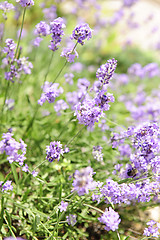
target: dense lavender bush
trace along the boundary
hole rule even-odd
[[[95,0],[79,1],[53,1],[51,6],[50,1],[17,0],[13,3],[6,1],[0,3],[1,18],[0,33],[1,84],[0,93],[1,118],[0,131],[0,203],[1,207],[0,220],[0,239],[10,240],[15,239],[19,240],[46,239],[136,239],[159,238],[160,220],[149,217],[142,217],[142,213],[147,214],[147,209],[159,205],[160,181],[160,130],[159,121],[160,117],[159,84],[160,68],[156,59],[149,63],[144,57],[144,62],[132,61],[128,69],[128,56],[121,62],[123,55],[130,44],[127,39],[120,45],[118,35],[115,30],[119,22],[124,19],[126,12],[131,15],[126,21],[127,28],[134,29],[140,26],[134,20],[133,6],[138,4],[138,0],[122,0],[119,9],[113,13],[108,10],[105,17],[102,10],[106,5]],[[135,222],[140,226],[137,231]],[[147,16],[147,21],[151,21],[151,17]],[[126,72],[122,71],[126,67]]]

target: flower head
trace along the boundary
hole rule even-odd
[[[58,90],[59,84],[60,83],[55,83],[53,84],[46,81],[44,84],[43,89],[43,93],[41,95],[40,99],[38,100],[38,104],[43,105],[43,103],[47,100],[49,103],[53,103],[55,101],[56,97],[58,97],[62,92],[63,94],[63,89],[61,86]]]
[[[46,36],[50,34],[50,26],[46,23],[43,21],[42,21],[36,25],[35,29],[34,34],[40,36]]]
[[[144,229],[144,231],[143,235],[147,236],[148,237],[154,237],[158,238],[160,235],[159,231],[160,227],[160,223],[156,222],[153,220],[150,221],[146,224],[150,227]]]
[[[101,83],[104,84],[108,84],[110,79],[112,79],[113,75],[117,65],[117,59],[116,61],[113,57],[112,61],[111,59],[108,60],[106,64],[101,65],[99,69],[97,70],[96,75],[96,76]]]
[[[50,22],[50,29],[52,40],[51,39],[49,47],[52,51],[56,51],[58,49],[58,45],[60,44],[63,34],[64,36],[64,31],[61,29],[65,28],[65,26],[63,18],[60,18],[60,17],[54,20],[55,21]]]
[[[66,216],[66,219],[69,225],[74,226],[76,224],[77,220],[76,221],[77,216],[72,214],[69,214],[69,216]]]
[[[60,212],[65,211],[67,210],[68,204],[67,202],[61,201],[61,205],[58,207],[60,210]]]
[[[73,187],[73,191],[77,191],[78,195],[80,196],[86,194],[90,193],[89,192],[89,190],[91,190],[95,189],[97,185],[95,181],[94,181],[92,176],[94,176],[92,175],[96,173],[94,173],[92,168],[91,167],[87,167],[80,170],[81,171],[76,170],[74,174],[74,177],[73,184],[72,184],[74,188]]]
[[[17,2],[23,7],[33,6],[34,5],[34,1],[32,0],[16,0],[16,2]]]
[[[64,152],[62,148],[62,143],[61,145],[60,141],[53,141],[55,142],[51,142],[50,145],[46,147],[46,152],[47,154],[46,159],[50,162],[55,161],[53,160],[57,160],[59,161],[61,154],[62,156]]]
[[[2,188],[2,192],[6,191],[10,191],[8,190],[12,191],[13,190],[13,186],[11,185],[12,181],[7,180],[3,185]]]
[[[82,103],[78,103],[75,107],[75,114],[73,115],[76,115],[78,120],[80,124],[83,124],[87,126],[92,127],[94,126],[95,122],[98,122],[101,116],[102,117],[103,115],[103,111],[97,106],[95,106],[95,102],[91,100],[86,100]]]
[[[92,36],[92,34],[91,34],[93,30],[91,29],[87,23],[81,23],[83,24],[78,24],[73,31],[71,36],[71,40],[72,39],[78,40],[76,41],[82,45],[84,45],[84,41],[85,39],[89,40]]]
[[[107,207],[103,215],[99,218],[98,219],[98,220],[106,225],[105,229],[108,231],[113,230],[111,231],[116,231],[114,230],[118,229],[118,226],[121,220],[120,218],[119,220],[119,214],[116,212],[115,212],[110,206],[108,210]]]

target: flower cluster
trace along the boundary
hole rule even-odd
[[[92,190],[96,188],[97,184],[93,179],[93,177],[92,177],[94,173],[92,168],[91,167],[87,167],[80,170],[81,171],[76,170],[74,174],[73,186],[73,190],[71,191],[75,191],[77,192],[79,196],[86,194],[88,194],[90,189],[91,190]]]
[[[70,84],[71,86],[73,84],[73,80],[74,74],[70,73],[67,73],[64,75],[66,83]]]
[[[0,4],[0,9],[5,12],[3,14],[4,19],[7,19],[6,12],[10,12],[9,11],[14,9],[14,8],[13,4],[9,3],[7,2],[9,1],[5,1],[1,3]]]
[[[56,19],[52,22],[50,22],[50,29],[52,40],[51,39],[49,47],[52,51],[56,51],[58,49],[58,45],[60,44],[63,34],[64,36],[64,31],[61,29],[65,28],[64,20],[63,19],[59,17],[59,18]]]
[[[6,57],[2,59],[3,64],[2,66],[3,68],[7,66],[10,68],[8,72],[5,72],[5,79],[10,81],[14,82],[14,78],[15,78],[19,79],[21,76],[21,74],[31,74],[31,70],[33,67],[32,63],[27,60],[29,59],[24,57],[22,58],[16,59],[15,57],[15,53],[16,45],[12,39],[6,39],[5,44],[6,42],[6,48],[5,46],[2,50],[6,55]]]
[[[99,109],[102,109],[104,111],[108,111],[110,107],[111,106],[107,103],[111,102],[115,102],[113,101],[115,100],[113,94],[107,93],[107,95],[105,90],[102,90],[100,91],[96,94],[94,101],[95,99],[95,104],[101,108]]]
[[[101,161],[102,162],[103,161],[103,157],[102,148],[101,146],[93,146],[93,151],[92,152],[94,159],[98,160],[96,161]]]
[[[101,193],[106,203],[109,204],[108,198],[110,198],[110,201],[114,204],[122,204],[120,203],[130,204],[133,202],[137,201],[138,202],[148,202],[154,197],[156,197],[160,190],[159,182],[157,181],[151,182],[148,180],[143,181],[145,182],[137,182],[136,184],[132,183],[127,184],[125,183],[119,184],[116,182],[110,179],[107,179],[106,181],[106,185],[105,185],[100,189],[100,193]]]
[[[13,138],[12,139],[13,134],[9,132],[7,133],[3,133],[3,137],[2,135],[3,140],[0,141],[0,153],[3,154],[5,152],[8,157],[7,156],[7,160],[11,163],[15,161],[18,162],[22,167],[24,160],[27,158],[25,157],[26,151],[26,145],[22,139],[20,139],[20,143],[18,142]]]
[[[84,45],[84,43],[85,39],[89,40],[92,36],[92,30],[87,23],[81,23],[83,24],[78,24],[73,31],[71,36],[71,40],[72,39],[78,40],[76,41],[82,45]]]
[[[53,84],[46,81],[44,84],[43,88],[42,86],[43,90],[43,94],[42,92],[40,99],[38,100],[38,104],[43,105],[43,104],[46,100],[50,103],[53,103],[58,96],[63,93],[63,89],[62,87],[58,88],[59,87],[59,83],[55,83]]]
[[[12,191],[13,190],[13,186],[10,184],[13,182],[8,180],[4,183],[3,181],[0,181],[0,187],[2,188],[2,192]]]
[[[58,207],[60,210],[60,212],[65,211],[67,210],[68,204],[67,202],[61,201],[61,205]]]
[[[146,224],[150,227],[144,229],[144,231],[143,235],[147,236],[148,237],[153,237],[158,238],[160,235],[159,228],[160,230],[160,223],[153,221],[155,220],[151,220]]]
[[[98,219],[98,220],[106,225],[105,228],[108,231],[112,230],[113,231],[117,230],[118,228],[118,226],[121,221],[120,217],[119,219],[119,214],[116,212],[115,212],[110,206],[108,210],[107,207],[103,215],[99,218]]]
[[[78,54],[76,50],[74,49],[73,51],[73,48],[64,48],[61,54],[61,56],[66,58],[68,62],[71,62],[69,63],[74,62],[75,57],[78,57]]]
[[[35,28],[34,34],[40,36],[46,36],[50,34],[50,26],[46,23],[43,21],[42,21],[36,25]]]
[[[69,225],[74,226],[76,224],[77,220],[76,221],[77,216],[72,214],[68,214],[70,215],[66,216],[66,219]]]
[[[114,73],[117,65],[117,59],[116,61],[113,57],[112,61],[111,59],[108,60],[106,64],[101,65],[99,69],[97,70],[96,75],[96,76],[101,83],[103,84],[101,85],[106,84],[108,84],[110,79],[112,79]]]
[[[154,63],[150,63],[143,67],[142,66],[142,65],[138,63],[134,63],[133,66],[132,64],[128,70],[128,73],[133,76],[138,77],[142,79],[146,78],[144,77],[152,78],[156,76],[159,76],[160,74],[160,70],[158,64],[153,62]]]
[[[75,107],[75,111],[74,115],[78,117],[77,118],[80,124],[83,124],[87,126],[92,127],[94,126],[95,122],[98,122],[101,117],[105,115],[104,114],[102,110],[97,106],[95,106],[95,104],[94,100],[88,100],[88,99],[84,101],[83,104],[79,102]]]
[[[138,1],[139,0],[124,0],[123,2],[124,6],[129,7],[130,7]]]
[[[62,148],[62,143],[61,145],[60,141],[53,141],[55,142],[51,142],[49,146],[46,146],[46,155],[47,153],[46,159],[50,162],[54,161],[55,160],[59,161],[61,155],[63,155],[64,151]]]
[[[57,113],[57,115],[61,115],[61,112],[69,108],[68,104],[63,100],[62,99],[58,101],[57,101],[54,106],[54,109]]]
[[[32,0],[16,0],[16,2],[17,2],[23,7],[33,6],[34,5],[34,1]]]

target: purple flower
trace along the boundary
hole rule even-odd
[[[67,210],[68,204],[67,202],[61,201],[61,205],[58,207],[60,210],[60,212],[65,211]]]
[[[115,212],[110,206],[108,210],[107,207],[103,215],[99,218],[98,219],[98,220],[106,225],[105,229],[108,231],[112,230],[113,231],[114,231],[118,229],[118,226],[121,221],[120,217],[119,219],[119,214],[116,212]]]
[[[5,13],[10,11],[11,10],[15,9],[14,8],[13,4],[9,3],[7,2],[9,1],[5,1],[1,3],[0,4],[0,9],[4,11]]]
[[[46,155],[47,153],[46,159],[50,162],[54,161],[55,160],[59,161],[61,155],[63,155],[64,151],[62,148],[62,143],[61,145],[60,141],[53,141],[55,142],[51,142],[49,146],[46,146]]]
[[[40,36],[46,36],[50,34],[50,26],[46,23],[43,21],[42,21],[36,25],[35,28],[34,34]]]
[[[130,7],[138,1],[139,0],[123,0],[123,2],[124,6],[129,7]]]
[[[16,49],[16,45],[13,40],[14,39],[6,39],[5,41],[6,45],[7,46],[3,48],[2,51],[7,54],[6,58],[8,59],[9,58],[13,59],[14,57],[15,52],[13,51]]]
[[[6,237],[8,238],[4,238],[4,240],[26,240],[20,237],[15,237],[17,238],[11,237]]]
[[[91,190],[92,190],[96,188],[97,184],[93,179],[92,175],[96,173],[94,173],[92,168],[91,167],[87,167],[80,170],[81,171],[76,170],[74,174],[73,186],[73,190],[71,191],[77,191],[78,195],[80,196],[86,194],[88,194],[90,189]]]
[[[63,100],[62,99],[58,101],[57,101],[54,106],[54,109],[57,113],[57,115],[61,115],[61,112],[64,110],[68,109],[69,107],[67,103]]]
[[[151,220],[146,224],[150,226],[149,227],[144,229],[144,231],[143,235],[148,236],[146,237],[151,237],[149,236],[157,238],[160,236],[159,230],[160,228],[160,223],[153,221],[155,220]]]
[[[24,164],[26,165],[22,167],[22,171],[27,172],[29,172],[29,168],[27,164]]]
[[[2,189],[3,193],[5,191],[12,191],[13,190],[13,186],[10,184],[13,182],[8,180],[3,184]]]
[[[110,79],[112,79],[113,75],[117,65],[117,59],[116,61],[113,57],[112,61],[111,59],[108,60],[106,64],[101,65],[99,69],[97,70],[96,75],[96,76],[101,83],[104,84],[108,84]]]
[[[82,63],[78,62],[77,62],[73,64],[72,64],[70,68],[71,70],[71,71],[79,73],[83,70],[84,67]]]
[[[37,173],[34,169],[31,174],[34,176],[32,177],[36,177],[38,175],[38,171]]]
[[[50,8],[44,8],[43,11],[45,19],[48,19],[46,20],[51,21],[57,17],[56,10],[56,6],[55,5],[51,5]]]
[[[72,214],[69,214],[69,216],[66,216],[66,219],[69,225],[74,226],[76,224],[77,220],[76,221],[77,216]]]
[[[6,99],[5,103],[7,111],[8,110],[13,110],[15,102],[15,100],[13,99]]]
[[[40,43],[40,42],[44,39],[40,37],[36,37],[33,42],[33,44],[35,47],[39,47]]]
[[[34,5],[34,1],[32,0],[16,0],[16,2],[17,2],[23,7],[33,6]]]
[[[77,87],[83,91],[86,91],[88,88],[90,84],[90,82],[85,78],[81,78],[79,79],[78,80]]]
[[[99,91],[95,97],[95,104],[100,107],[103,111],[108,111],[110,107],[111,106],[107,103],[112,102],[114,102],[114,97],[113,95],[109,93],[105,94],[106,91],[102,90],[100,91]]]
[[[74,74],[71,73],[67,73],[63,76],[65,77],[65,81],[69,84],[72,85],[73,84],[73,80]]]
[[[49,47],[52,51],[56,51],[58,49],[58,45],[60,44],[62,37],[63,34],[64,36],[64,31],[61,29],[65,27],[64,21],[63,19],[59,17],[60,18],[55,19],[54,21],[50,22],[50,29],[52,40],[51,39]]]
[[[103,161],[103,157],[102,148],[101,146],[93,146],[93,151],[92,152],[94,159],[98,160],[96,161],[101,161],[102,162]]]
[[[14,135],[8,132],[9,133],[3,133],[3,140],[0,141],[0,152],[2,155],[5,151],[6,155],[8,155],[7,160],[11,163],[15,161],[18,162],[22,167],[24,160],[27,158],[25,157],[26,151],[26,144],[20,138],[20,143],[18,142],[13,138],[11,137]]]
[[[93,30],[91,29],[87,23],[81,23],[83,24],[78,24],[73,31],[71,36],[71,40],[72,39],[78,40],[76,41],[82,45],[84,45],[84,43],[85,39],[89,40],[92,36],[92,34],[91,34]]]
[[[95,122],[98,122],[100,118],[104,116],[104,114],[102,110],[97,106],[95,106],[95,102],[92,100],[86,100],[82,103],[84,104],[78,103],[75,107],[75,111],[74,115],[78,117],[77,118],[80,124],[83,124],[87,126],[92,127],[94,126]]]
[[[38,104],[43,105],[43,104],[46,100],[50,103],[53,103],[58,96],[62,93],[63,93],[63,89],[61,86],[58,90],[59,84],[60,83],[55,83],[53,84],[46,81],[44,84],[43,88],[42,86],[43,90],[43,94],[42,92],[40,99],[38,100]]]
[[[73,48],[64,48],[63,51],[62,51],[60,56],[64,57],[68,60],[67,61],[71,63],[72,61],[73,63],[76,56],[78,59],[78,54],[76,50],[74,49],[73,51]]]

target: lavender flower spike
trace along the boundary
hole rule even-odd
[[[78,24],[73,31],[71,37],[70,37],[73,41],[73,39],[78,40],[76,41],[82,45],[84,45],[84,41],[85,39],[89,40],[92,36],[91,34],[93,30],[91,29],[87,23],[82,23],[84,24]]]
[[[106,64],[101,65],[99,69],[97,70],[96,75],[96,76],[101,83],[104,84],[108,84],[110,79],[112,79],[113,75],[117,65],[117,59],[116,61],[113,57],[112,61],[111,59],[108,60]]]
[[[110,206],[108,211],[107,207],[103,215],[99,218],[98,219],[98,220],[106,225],[105,229],[108,231],[113,230],[111,231],[115,231],[117,228],[118,230],[118,226],[121,220],[120,218],[119,220],[119,214],[112,209]]]
[[[23,7],[33,6],[34,5],[34,1],[32,0],[16,0],[16,2],[17,2]]]
[[[92,190],[96,188],[97,184],[93,179],[92,177],[94,173],[92,168],[91,167],[87,167],[80,170],[81,171],[76,170],[74,174],[74,179],[73,184],[72,184],[74,188],[73,187],[73,191],[77,191],[78,195],[80,196],[86,194],[88,194],[90,189],[91,190]]]
[[[64,151],[62,148],[62,143],[61,145],[60,141],[53,141],[55,142],[51,142],[50,145],[46,147],[46,152],[47,154],[46,159],[50,162],[54,161],[52,160],[57,160],[59,161],[61,155],[63,155]]]

